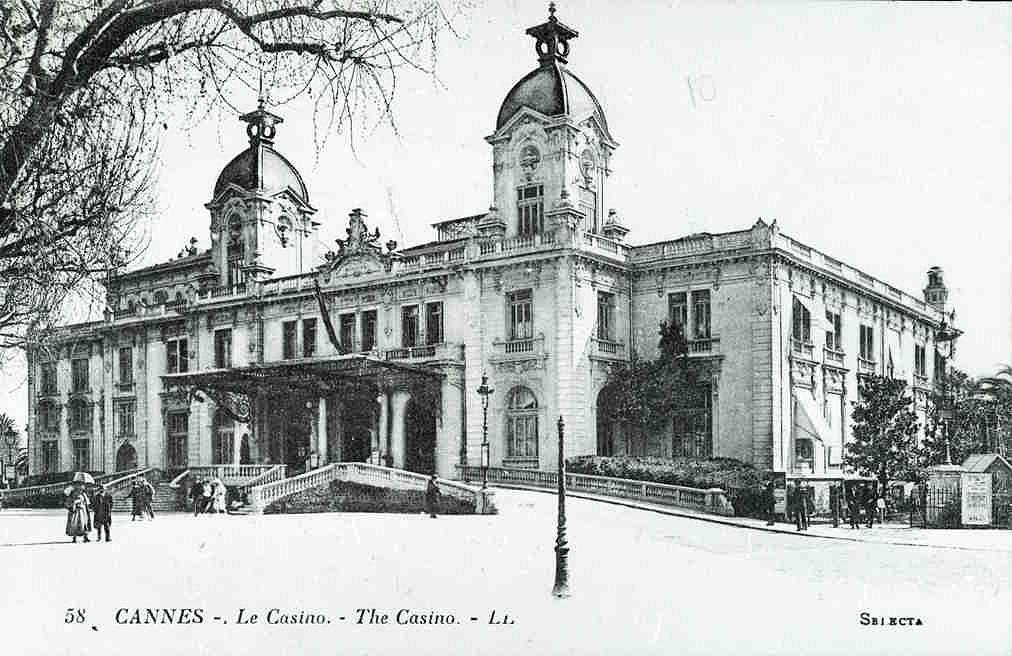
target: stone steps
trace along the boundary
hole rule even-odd
[[[180,508],[177,502],[177,490],[171,487],[166,483],[159,483],[155,488],[155,493],[152,498],[152,508],[154,512],[166,512],[179,510]],[[120,496],[114,497],[113,504],[113,512],[130,512],[132,509],[132,502],[129,496],[129,489]]]

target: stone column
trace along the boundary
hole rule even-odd
[[[448,370],[441,386],[441,412],[438,420],[435,444],[435,471],[440,478],[457,478],[455,465],[459,462],[462,436],[463,406],[463,370]]]
[[[374,440],[373,450],[379,454],[380,458],[380,464],[385,464],[383,457],[389,453],[390,447],[388,439],[389,394],[383,391],[378,398],[379,406],[379,413],[377,429]]]
[[[232,464],[238,466],[241,462],[240,458],[241,454],[241,439],[246,429],[247,425],[239,422],[233,422],[233,433],[232,437],[233,445]]]
[[[344,459],[343,448],[343,440],[345,432],[345,427],[343,423],[344,405],[342,401],[336,400],[329,407],[331,408],[332,424],[333,430],[328,430],[328,441],[332,444],[333,448],[328,447],[328,459],[334,462],[339,462]],[[371,450],[375,450],[375,446],[371,444]]]
[[[392,417],[391,422],[391,445],[392,467],[402,469],[405,465],[406,439],[406,429],[405,422],[406,408],[410,395],[407,391],[399,390],[393,392],[391,402]]]
[[[318,403],[318,420],[317,418],[318,432],[317,450],[319,457],[319,462],[321,466],[327,462],[328,444],[328,436],[327,405],[326,398],[321,396]]]

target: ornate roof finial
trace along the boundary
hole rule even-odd
[[[555,15],[556,11],[556,6],[554,2],[549,2],[549,17],[547,22],[528,29],[526,33],[536,39],[536,50],[541,66],[548,66],[555,62],[566,63],[569,52],[569,40],[579,37],[578,32],[559,22]]]
[[[281,117],[265,109],[265,101],[261,84],[257,109],[253,111],[240,116],[240,120],[248,124],[246,129],[252,148],[261,144],[270,146],[273,142],[276,132],[276,126],[284,121]]]

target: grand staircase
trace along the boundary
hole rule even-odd
[[[152,508],[155,513],[183,510],[179,505],[177,493],[177,488],[171,487],[169,483],[162,482],[154,484],[155,492],[152,498]],[[127,488],[113,495],[113,511],[130,513],[132,509],[132,501],[129,496],[131,488]]]

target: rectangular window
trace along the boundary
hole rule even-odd
[[[339,322],[339,340],[345,350],[352,353],[355,349],[354,345],[355,333],[355,315],[352,313],[340,315]]]
[[[708,339],[711,337],[710,314],[710,294],[708,290],[698,290],[691,293],[693,309],[693,339]]]
[[[933,375],[935,380],[942,380],[944,377],[944,373],[946,369],[946,359],[936,350],[934,353],[934,368]]]
[[[597,335],[598,339],[606,341],[615,341],[615,298],[614,294],[606,292],[598,292],[597,313],[598,311]]]
[[[232,333],[231,329],[223,329],[215,331],[215,364],[216,368],[230,368],[232,365]]]
[[[532,293],[530,289],[513,292],[508,295],[508,317],[509,323],[508,332],[510,340],[532,339],[533,335]]]
[[[710,387],[706,385],[698,386],[694,400],[693,407],[677,410],[674,415],[673,422],[673,432],[672,457],[690,457],[709,458],[712,454],[712,412]]]
[[[317,351],[317,318],[309,318],[303,320],[302,326],[303,332],[303,357],[309,358],[315,356]]]
[[[842,332],[841,315],[830,311],[826,311],[827,326],[830,328],[826,331],[826,348],[836,351],[842,351]]]
[[[797,297],[793,297],[793,317],[792,337],[797,340],[807,344],[811,342],[811,319],[809,310]]]
[[[687,296],[685,292],[669,293],[669,321],[674,325],[679,327],[685,337],[688,319],[687,306]]]
[[[439,344],[443,342],[443,302],[434,302],[426,304],[426,344]]]
[[[129,384],[133,382],[133,351],[132,347],[123,347],[119,349],[118,357],[119,371],[119,384]]]
[[[80,432],[89,430],[90,422],[90,408],[88,403],[81,399],[72,399],[68,406],[69,416],[69,427],[71,431]]]
[[[508,432],[507,441],[507,457],[538,457],[538,433],[537,429],[538,423],[536,414],[520,414],[514,416],[510,416],[507,423]]]
[[[43,430],[49,432],[59,432],[59,411],[57,405],[51,402],[46,401],[39,405],[39,421]]]
[[[915,358],[914,369],[915,374],[919,376],[926,376],[926,368],[925,349],[924,345],[915,344],[914,349],[914,354]]]
[[[40,393],[46,395],[57,394],[57,385],[56,364],[52,362],[49,362],[40,364]]]
[[[86,392],[89,388],[89,372],[88,367],[89,363],[88,359],[73,359],[71,363],[72,373],[72,389],[76,392]]]
[[[530,235],[543,233],[543,185],[538,184],[525,186],[518,189],[518,232],[522,235]]]
[[[377,311],[373,310],[363,311],[361,315],[362,351],[372,351],[376,346]]]
[[[173,412],[168,414],[167,461],[170,467],[185,467],[188,463],[187,447],[188,429],[188,420],[189,416],[187,412]]]
[[[579,193],[579,202],[580,208],[585,214],[585,225],[589,231],[596,233],[599,232],[599,228],[597,216],[597,195],[595,191],[588,189],[580,188]]]
[[[166,368],[168,373],[182,373],[188,371],[188,340],[185,338],[170,340],[166,342]]]
[[[91,469],[90,464],[90,441],[87,439],[74,439],[72,443],[74,467],[76,471],[87,471]]]
[[[860,325],[860,335],[859,354],[862,359],[870,361],[875,361],[874,337],[874,330],[871,326]]]
[[[418,306],[413,305],[402,307],[402,347],[406,348],[415,347],[418,343],[418,334],[419,330],[418,315]]]
[[[130,436],[134,435],[135,403],[131,401],[117,404],[115,414],[116,425],[114,427],[116,436]]]
[[[283,350],[282,359],[295,359],[297,351],[297,321],[288,321],[282,323],[282,342]]]
[[[59,454],[58,443],[55,441],[42,441],[42,467],[43,473],[53,473],[59,471]]]

